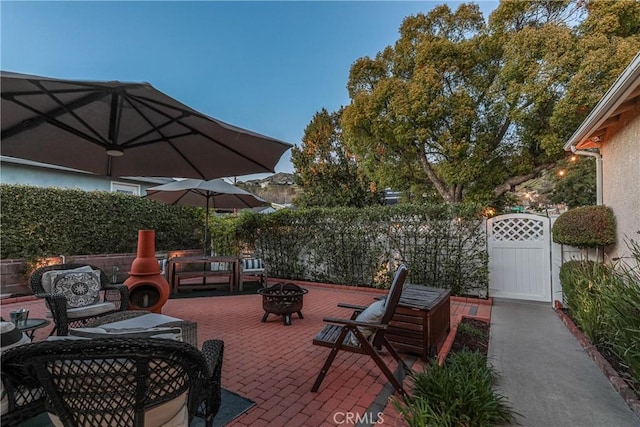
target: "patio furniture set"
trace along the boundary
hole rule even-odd
[[[14,426],[46,410],[53,421],[65,426],[114,425],[187,425],[196,416],[203,417],[209,427],[220,407],[221,377],[224,343],[220,340],[208,340],[197,350],[197,323],[143,310],[128,310],[127,286],[109,284],[105,274],[94,266],[63,264],[38,268],[32,275],[31,284],[35,294],[45,299],[55,326],[51,336],[45,341],[19,346],[2,352],[3,425]],[[379,353],[383,347],[397,363],[399,369],[408,370],[398,351],[418,354],[424,358],[432,355],[449,330],[449,292],[405,284],[409,269],[402,264],[395,273],[390,290],[385,298],[376,300],[369,306],[338,305],[354,311],[348,319],[324,318],[326,325],[313,340],[313,344],[331,349],[311,389],[316,393],[339,351],[369,355],[401,397],[408,397],[401,380],[396,378]],[[264,323],[270,314],[282,315],[284,325],[290,325],[293,312],[302,320],[303,296],[309,291],[293,284],[279,283],[259,290],[263,297]],[[170,275],[176,274],[174,266],[169,265]],[[205,263],[217,262],[207,258]]]
[[[42,412],[48,412],[50,418],[56,425],[73,426],[110,425],[114,426],[187,425],[196,416],[202,417],[209,427],[221,405],[221,375],[224,341],[214,339],[205,341],[200,351],[197,346],[197,323],[141,310],[128,310],[127,287],[123,285],[110,285],[103,271],[89,265],[63,264],[38,268],[30,277],[32,288],[37,296],[44,298],[55,325],[51,336],[45,341],[22,345],[2,351],[1,359],[2,399],[1,425],[16,426]],[[20,325],[23,330],[30,330],[32,325]],[[36,321],[50,322],[45,319],[30,319]]]

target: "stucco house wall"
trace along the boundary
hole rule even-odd
[[[640,243],[640,113],[636,112],[634,116],[627,119],[611,139],[604,144],[601,149],[603,160],[603,204],[610,207],[613,211],[616,218],[617,226],[616,245],[607,254],[610,259],[628,256],[627,240],[631,238]]]
[[[616,218],[616,244],[605,249],[606,261],[613,261],[620,258],[633,262],[627,242],[632,239],[640,245],[640,53],[639,51],[564,146],[564,150],[601,159],[601,171],[597,184],[598,202],[611,208]]]
[[[132,194],[144,196],[147,188],[169,182],[172,179],[160,178],[137,178],[133,179],[104,177],[51,165],[45,165],[25,160],[2,157],[0,161],[0,183],[30,185],[40,187],[52,187],[76,189],[87,191],[120,191],[138,190]]]

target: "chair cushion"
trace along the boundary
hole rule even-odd
[[[373,303],[358,315],[355,320],[359,322],[374,324],[380,324],[381,321],[384,314],[386,299],[384,300],[380,300]],[[374,330],[370,328],[358,327],[367,340],[373,334]],[[349,334],[349,340],[351,344],[355,346],[359,345],[359,341],[353,334]]]
[[[90,338],[107,338],[111,337],[124,338],[157,338],[172,339],[178,341],[182,341],[182,330],[178,327],[135,328],[129,329],[111,329],[99,327],[94,328],[69,328],[69,335],[77,337]]]
[[[87,306],[75,308],[71,308],[67,310],[67,315],[68,319],[80,319],[88,317],[98,316],[98,315],[115,311],[116,307],[114,303],[110,302],[103,302]],[[51,318],[52,316],[50,311],[46,313],[46,317]]]
[[[262,259],[256,258],[249,258],[245,259],[242,259],[242,265],[243,271],[247,271],[250,270],[257,271],[265,269],[263,263]]]
[[[63,294],[67,301],[67,308],[74,308],[83,307],[98,303],[100,299],[100,293],[101,286],[99,276],[92,272],[69,272],[56,276],[53,285],[53,293]]]
[[[47,294],[53,292],[53,285],[55,278],[59,275],[65,274],[71,272],[90,272],[95,271],[100,279],[100,272],[92,269],[91,266],[86,265],[75,269],[63,270],[52,270],[44,272],[41,279],[41,284]]]
[[[183,427],[189,425],[187,405],[187,392],[185,392],[175,398],[161,404],[155,407],[145,410],[145,427]],[[48,413],[49,417],[53,425],[57,427],[64,427],[58,416],[52,413]],[[105,421],[110,420],[106,416]]]
[[[212,272],[213,271],[228,271],[230,270],[229,265],[229,263],[225,262],[212,262],[210,266]]]

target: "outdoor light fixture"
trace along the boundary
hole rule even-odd
[[[124,155],[124,153],[122,149],[115,145],[110,145],[112,146],[108,146],[106,150],[106,154],[109,156],[116,157],[120,157]]]

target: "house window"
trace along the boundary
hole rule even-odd
[[[140,195],[140,185],[118,182],[111,182],[111,191],[114,192],[123,193],[133,195]]]

